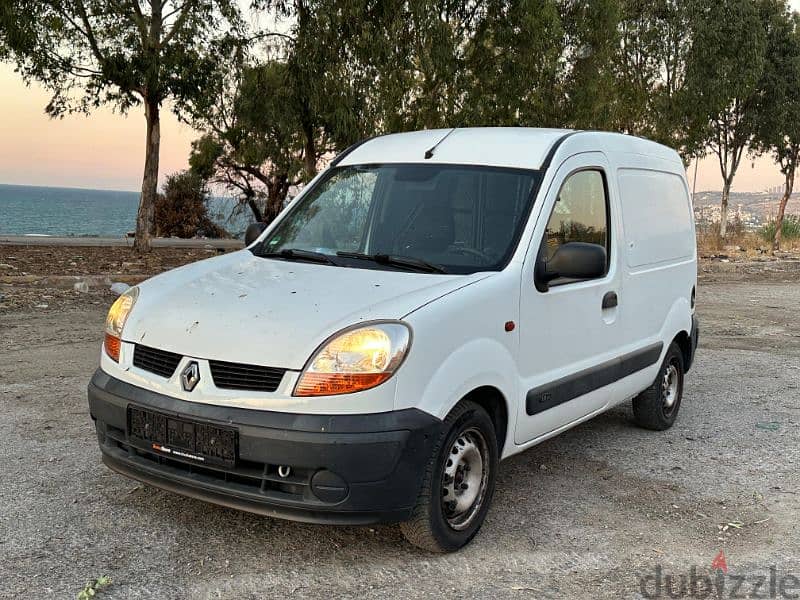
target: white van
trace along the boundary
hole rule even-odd
[[[682,163],[675,151],[642,139],[610,133],[514,128],[478,128],[422,131],[372,138],[347,150],[311,182],[269,227],[250,228],[246,249],[162,273],[123,294],[109,311],[100,367],[88,387],[89,402],[105,464],[116,471],[155,486],[211,502],[275,517],[330,524],[399,523],[410,542],[434,551],[458,550],[476,534],[490,507],[499,462],[631,398],[636,423],[660,431],[674,424],[697,342],[695,310],[696,250],[692,209]]]

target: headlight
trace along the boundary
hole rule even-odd
[[[138,297],[139,291],[138,287],[132,287],[120,296],[112,305],[106,318],[104,347],[106,352],[110,358],[118,362],[120,353],[122,332],[126,321]]]
[[[401,364],[408,350],[410,341],[410,332],[407,326],[398,322],[371,324],[345,330],[327,341],[316,351],[302,373],[294,389],[294,396],[323,396],[350,393],[372,388],[388,380]]]

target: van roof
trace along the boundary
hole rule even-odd
[[[385,135],[369,139],[359,144],[338,160],[336,164],[343,165],[397,163],[468,164],[540,170],[548,165],[550,153],[560,144],[566,154],[594,150],[652,155],[674,162],[679,159],[675,150],[648,140],[627,135],[606,132],[514,127],[477,127],[475,128],[435,129]],[[426,158],[426,152],[434,148],[431,158]]]

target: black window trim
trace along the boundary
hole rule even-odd
[[[546,293],[550,288],[591,281],[597,281],[605,279],[611,270],[613,248],[612,241],[611,199],[606,170],[603,166],[597,165],[576,167],[564,177],[559,187],[556,199],[560,195],[565,183],[572,177],[580,172],[593,171],[600,173],[603,183],[605,199],[607,231],[606,240],[606,268],[604,273],[601,277],[576,279],[560,278],[545,283],[541,281],[534,275],[535,288],[541,293]],[[555,201],[545,222],[545,230],[542,234],[537,253],[536,264],[534,268],[534,274],[538,271],[539,265],[543,260],[546,244],[546,229],[555,210]]]

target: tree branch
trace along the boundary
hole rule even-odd
[[[69,23],[79,32],[85,37],[87,38],[89,37],[87,31],[80,26],[70,15],[69,13],[61,9],[54,5],[53,7],[60,16],[61,16]]]
[[[170,15],[175,14],[179,9],[180,12],[177,18],[167,34],[164,36],[159,45],[161,47],[166,46],[175,36],[180,30],[191,12],[190,7],[194,2],[192,0],[188,0],[179,8],[177,8],[170,13]],[[162,17],[162,24],[166,19],[168,17]]]
[[[133,19],[139,31],[143,46],[143,48],[146,44],[147,36],[147,26],[145,18],[141,10],[138,0],[129,0],[129,3],[133,9],[134,15]]]
[[[180,5],[176,7],[165,15],[163,16],[163,20],[166,21],[174,15],[183,10],[185,6],[190,2],[188,0]],[[162,10],[166,6],[166,2],[162,2]]]
[[[76,7],[84,25],[85,35],[90,45],[91,50],[98,62],[102,65],[107,60],[100,49],[95,37],[83,0],[76,0]]]
[[[248,44],[254,41],[269,37],[277,37],[285,39],[290,42],[294,42],[297,40],[292,36],[284,33],[276,32],[262,32],[249,37],[244,39],[244,42]]]

